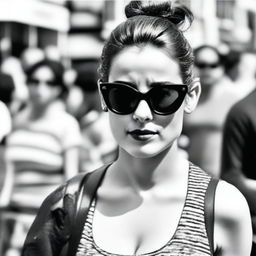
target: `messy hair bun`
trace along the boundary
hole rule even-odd
[[[125,13],[127,18],[143,15],[164,18],[168,20],[175,25],[179,27],[185,23],[187,20],[189,24],[188,28],[190,26],[193,20],[193,15],[189,9],[183,5],[175,5],[171,2],[170,1],[155,3],[148,3],[147,5],[142,2],[144,1],[132,1],[126,6],[125,11]]]
[[[190,26],[193,20],[193,15],[189,9],[182,5],[175,4],[167,0],[165,2],[154,0],[154,4],[151,0],[143,1],[130,1],[125,9],[127,20],[118,25],[112,32],[105,44],[101,56],[100,77],[102,81],[108,81],[111,67],[114,57],[127,47],[136,46],[143,47],[149,45],[156,47],[165,53],[170,58],[177,60],[182,78],[184,84],[190,85],[193,81],[193,51],[183,32]]]

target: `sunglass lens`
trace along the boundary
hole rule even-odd
[[[162,111],[166,110],[169,106],[175,102],[179,96],[178,92],[175,90],[167,88],[159,88],[156,92],[152,98],[152,103],[154,107],[154,108],[158,109]]]
[[[184,98],[181,96],[185,95],[179,90],[172,88],[168,86],[169,87],[164,87],[154,88],[151,92],[150,98],[151,100],[151,104],[156,113],[161,114],[170,114],[177,110],[182,102]]]
[[[171,88],[165,87],[161,88],[162,87],[156,88],[152,91],[151,95],[151,104],[154,110],[155,108],[156,112],[161,113],[171,112],[172,107],[179,97],[179,92],[176,90]]]
[[[104,96],[105,93],[105,98],[106,103],[111,110],[116,113],[123,114],[129,114],[135,109],[137,102],[137,92],[132,89],[126,86],[123,86],[119,84],[118,85],[111,87],[113,86],[106,86],[106,94],[103,89],[103,95]]]

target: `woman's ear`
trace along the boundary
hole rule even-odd
[[[100,89],[100,80],[97,81],[98,88],[100,99],[102,109],[104,112],[108,112],[108,109],[103,97],[103,96]]]
[[[201,88],[200,79],[198,78],[194,78],[193,82],[190,85],[189,90],[186,96],[185,101],[185,109],[184,107],[185,113],[189,114],[193,112],[193,111],[196,107],[199,100],[199,99],[201,92]]]

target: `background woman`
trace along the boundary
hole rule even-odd
[[[7,168],[5,181],[2,194],[5,195],[0,205],[7,207],[8,211],[15,213],[21,213],[28,217],[23,217],[15,225],[14,231],[14,237],[11,241],[11,247],[21,247],[27,231],[25,226],[30,225],[36,213],[44,198],[60,184],[71,178],[78,173],[79,163],[78,153],[81,137],[78,123],[72,116],[65,112],[61,99],[67,89],[63,82],[64,67],[58,62],[45,59],[32,66],[27,71],[27,83],[29,94],[29,100],[24,110],[19,113],[14,119],[13,130],[7,138],[6,155]],[[6,214],[7,218],[13,218],[11,214]],[[19,235],[15,235],[17,229]]]

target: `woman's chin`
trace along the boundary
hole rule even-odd
[[[136,147],[124,149],[128,154],[135,158],[144,159],[151,158],[160,154],[164,151],[165,151],[166,147],[159,147],[155,145],[156,146],[144,147]]]

